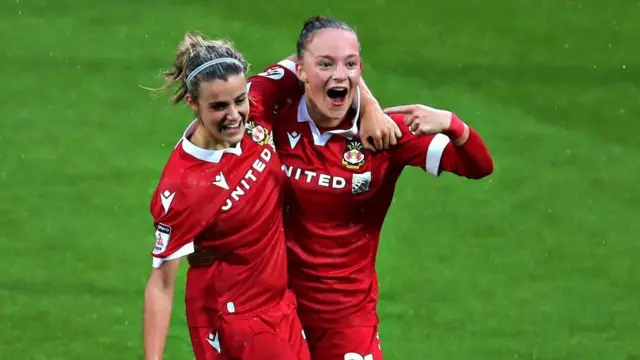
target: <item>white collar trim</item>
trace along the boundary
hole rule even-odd
[[[197,146],[187,139],[195,132],[198,120],[196,118],[189,126],[184,133],[181,141],[183,150],[190,155],[200,160],[215,163],[219,163],[224,153],[228,153],[233,154],[238,156],[242,154],[242,151],[240,142],[233,147],[219,150],[213,150],[203,149]]]
[[[356,114],[354,117],[352,125],[350,128],[345,130],[339,129],[332,130],[321,133],[313,120],[311,119],[306,102],[306,95],[303,95],[299,103],[297,116],[300,123],[304,122],[308,122],[313,136],[314,144],[320,146],[324,146],[333,135],[339,135],[348,138],[354,138],[358,133],[358,127],[357,123],[359,119],[360,111],[360,89],[356,88],[357,93],[355,101],[356,105]]]

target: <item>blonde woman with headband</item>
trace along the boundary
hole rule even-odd
[[[268,96],[249,97],[246,77],[248,66],[242,55],[229,42],[205,39],[198,35],[188,34],[178,48],[177,56],[170,70],[162,75],[168,80],[163,89],[178,86],[172,100],[175,105],[183,101],[194,111],[195,119],[188,127],[167,161],[151,201],[150,209],[155,226],[155,244],[152,251],[153,267],[145,290],[143,327],[145,360],[162,359],[170,322],[176,276],[181,259],[186,257],[189,263],[186,285],[186,317],[196,360],[231,359],[253,359],[305,360],[310,358],[302,327],[296,313],[296,299],[288,288],[287,261],[283,219],[283,189],[286,179],[278,156],[274,148],[271,120],[279,105]],[[290,81],[287,86],[294,91],[300,87],[297,81]],[[378,124],[382,118],[381,111],[368,124]],[[369,95],[364,95],[363,102],[372,101]]]

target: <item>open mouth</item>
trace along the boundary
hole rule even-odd
[[[327,90],[327,95],[332,102],[333,103],[337,105],[342,105],[345,101],[348,94],[348,89],[345,87],[335,87]]]
[[[227,123],[221,126],[221,130],[223,131],[232,132],[236,132],[240,130],[241,130],[242,124],[244,122],[240,121],[235,121],[237,122],[233,122]]]

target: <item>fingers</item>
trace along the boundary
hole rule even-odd
[[[376,148],[377,149],[383,149],[383,135],[381,130],[378,130],[375,135],[374,140],[374,144]]]
[[[365,150],[368,150],[372,152],[375,152],[376,150],[375,146],[372,143],[371,138],[361,138],[361,141]]]
[[[400,106],[396,106],[384,109],[383,112],[387,114],[392,113],[394,113],[409,114],[413,112],[417,109],[417,105],[402,105]]]
[[[420,129],[420,125],[419,121],[413,121],[409,126],[410,131],[415,134],[418,135],[417,131]]]
[[[393,122],[392,123],[392,129],[396,139],[398,139],[402,137],[402,133],[400,129],[400,128],[397,123]]]
[[[383,134],[383,142],[384,150],[386,150],[390,148],[391,144],[391,139],[392,133],[388,127],[384,129]]]
[[[409,128],[412,132],[414,131],[412,128],[414,125],[415,124],[419,125],[419,117],[414,114],[408,114],[410,115],[406,115],[404,119],[404,122]]]
[[[415,132],[415,135],[419,136],[421,135],[425,135],[430,133],[428,129],[424,126],[421,126],[419,125]]]
[[[396,129],[400,130],[399,129],[396,123],[389,125],[389,142],[390,146],[394,146],[397,145],[398,141],[398,138],[402,135],[398,136],[398,131],[397,133]]]
[[[402,133],[399,126],[398,125],[394,120],[387,116],[387,130],[389,133],[389,143],[390,147],[393,146],[397,145],[398,141],[398,139],[402,137]]]
[[[371,136],[367,136],[366,132],[361,129],[359,133],[359,137],[364,149],[375,152],[375,147],[373,144],[373,140]]]

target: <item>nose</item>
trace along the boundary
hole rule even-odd
[[[333,76],[334,80],[342,81],[347,79],[348,77],[348,71],[346,67],[342,64],[338,64],[335,71],[334,70]]]
[[[228,120],[233,121],[240,120],[241,118],[241,116],[238,110],[238,108],[232,105],[229,108],[227,115]]]

